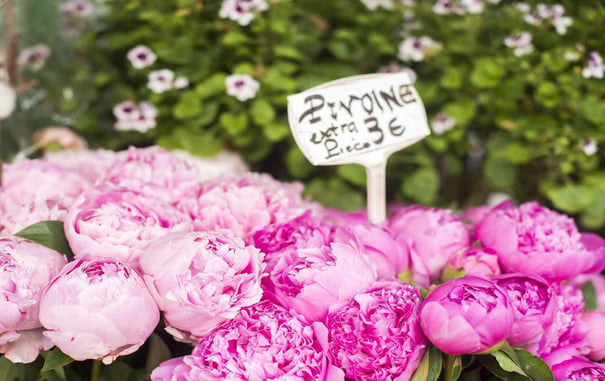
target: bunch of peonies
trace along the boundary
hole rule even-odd
[[[0,237],[0,351],[12,362],[34,362],[39,352],[55,346],[77,361],[93,359],[109,363],[142,347],[162,319],[161,326],[176,340],[194,345],[191,354],[165,361],[150,374],[153,381],[236,380],[409,381],[432,345],[447,355],[484,354],[496,351],[506,342],[540,357],[552,367],[556,380],[602,378],[604,366],[591,362],[605,360],[605,277],[599,274],[605,267],[605,240],[593,234],[581,234],[571,218],[533,203],[514,206],[510,202],[463,211],[460,218],[450,210],[412,206],[394,206],[394,212],[383,224],[371,225],[363,212],[346,213],[330,210],[302,198],[302,185],[282,183],[267,175],[244,172],[242,163],[227,154],[206,162],[156,147],[131,149],[117,153],[80,149],[6,165],[0,195]],[[74,259],[14,235],[23,228],[46,220],[61,220]],[[222,178],[207,166],[227,157]],[[595,300],[584,299],[583,290],[593,290]]]

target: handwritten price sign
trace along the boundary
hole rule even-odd
[[[402,73],[393,74],[376,74],[350,77],[328,83],[288,97],[288,111],[290,127],[298,145],[308,160],[315,165],[337,165],[351,163],[363,164],[366,168],[368,177],[368,210],[370,219],[375,223],[384,220],[386,214],[385,167],[389,155],[410,145],[429,135],[430,131],[423,103],[406,74]]]

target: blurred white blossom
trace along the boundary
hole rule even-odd
[[[63,16],[84,18],[89,16],[93,14],[94,9],[93,5],[90,1],[86,0],[74,0],[66,2],[60,4],[60,11]]]
[[[378,70],[379,73],[397,73],[402,72],[408,75],[409,79],[412,84],[416,82],[417,78],[417,73],[416,75],[415,71],[408,67],[403,66],[397,63],[391,63],[391,64],[380,67]]]
[[[114,124],[114,128],[121,131],[132,130],[141,132],[145,132],[156,127],[156,123],[157,109],[149,102],[142,102],[137,105],[130,101],[126,101],[116,105],[113,109],[113,113],[117,120],[118,121]]]
[[[185,88],[189,86],[189,81],[186,77],[180,76],[176,78],[175,79],[173,84],[175,89],[180,89]]]
[[[219,17],[233,20],[234,21],[243,26],[247,25],[256,17],[256,13],[264,11],[268,9],[268,3],[264,0],[224,0],[219,11]]]
[[[16,102],[16,93],[14,89],[4,82],[0,82],[0,119],[4,119],[11,115],[15,108]]]
[[[495,192],[488,195],[486,202],[487,205],[492,207],[509,200],[513,200],[512,196],[506,193],[502,192]]]
[[[443,134],[448,131],[454,128],[456,123],[455,119],[443,113],[438,113],[432,121],[431,128],[434,134],[438,136]]]
[[[249,75],[245,74],[234,74],[226,77],[226,84],[227,94],[236,98],[240,101],[245,101],[254,98],[256,94],[260,87],[260,83]]]
[[[392,0],[361,0],[364,5],[370,10],[375,10],[379,8],[389,9],[393,9],[393,4]]]
[[[51,52],[50,48],[46,45],[42,44],[37,44],[33,46],[22,50],[17,59],[18,64],[22,67],[27,68],[33,71],[39,71],[44,65]]]
[[[596,154],[598,151],[598,145],[596,141],[596,140],[589,138],[584,141],[582,145],[582,149],[584,153],[588,156],[592,156]]]
[[[604,77],[605,68],[601,55],[595,51],[591,51],[588,56],[587,66],[583,68],[582,75],[585,78],[591,78],[591,77],[600,79]]]
[[[135,69],[142,69],[147,67],[151,65],[155,62],[157,58],[155,54],[151,49],[146,46],[142,45],[138,45],[130,50],[127,54],[127,57]]]
[[[429,37],[424,36],[422,37],[407,37],[400,43],[398,57],[403,61],[420,61],[424,60],[425,55],[428,51],[432,50],[437,49],[440,45]]]
[[[174,88],[174,71],[167,69],[160,69],[162,70],[151,71],[148,75],[148,82],[147,86],[155,93],[162,93],[166,91],[170,90]]]
[[[519,57],[526,55],[530,53],[534,50],[532,43],[532,35],[528,32],[522,32],[515,35],[511,35],[507,36],[504,40],[505,45],[510,48],[514,49],[513,51],[514,55]]]

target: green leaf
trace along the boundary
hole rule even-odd
[[[440,84],[443,88],[450,89],[457,89],[461,87],[463,83],[464,76],[461,70],[457,68],[448,68],[440,79]]]
[[[185,127],[174,129],[172,134],[162,136],[157,140],[157,144],[167,149],[172,150],[178,149],[187,151],[197,156],[205,157],[217,155],[223,147],[223,141],[214,134],[210,132],[199,132],[193,131]]]
[[[588,281],[583,285],[582,290],[584,301],[584,310],[597,310],[597,297],[596,290],[592,281]]]
[[[548,365],[542,360],[536,356],[524,350],[520,349],[516,349],[515,352],[523,370],[533,381],[554,381],[554,377],[552,371]]]
[[[504,67],[495,61],[489,58],[480,58],[475,61],[475,64],[470,77],[472,84],[479,88],[489,88],[496,87],[505,73]]]
[[[13,363],[4,356],[0,356],[0,381],[24,381],[37,380],[40,370],[40,361],[36,360],[35,362],[28,364],[17,363]]]
[[[453,355],[447,355],[447,358],[445,372],[445,381],[457,381],[460,376],[462,369],[462,365],[461,356]]]
[[[72,258],[73,254],[66,239],[63,226],[63,222],[59,221],[42,221],[27,227],[15,234],[17,236],[28,239],[32,241],[52,249],[67,256],[68,258]]]
[[[366,176],[365,169],[363,166],[356,164],[349,164],[345,165],[338,166],[337,171],[340,176],[355,185],[362,186],[366,186]]]
[[[159,364],[166,360],[170,359],[172,356],[170,350],[164,341],[157,334],[153,333],[148,340],[148,349],[146,362],[145,367],[147,373],[151,373]]]
[[[317,179],[310,182],[305,190],[305,194],[318,201],[325,206],[346,211],[355,211],[361,209],[364,204],[364,199],[362,195],[351,188],[339,178]]]
[[[455,119],[457,126],[464,126],[470,123],[474,117],[476,113],[476,105],[472,100],[468,99],[462,99],[448,104],[442,109],[443,113]]]
[[[526,376],[525,372],[521,368],[509,355],[500,350],[492,353],[491,354],[496,360],[499,364],[500,368],[507,372],[512,372],[520,374]]]
[[[287,137],[290,133],[290,129],[287,123],[271,123],[263,126],[263,133],[269,141],[274,142],[280,141]]]
[[[75,360],[62,352],[59,348],[55,347],[54,349],[50,351],[46,358],[43,366],[41,371],[46,372],[57,369],[62,368]]]
[[[254,122],[260,125],[266,125],[272,122],[275,118],[275,112],[272,105],[267,101],[263,99],[258,99],[254,101],[253,100],[250,110],[251,115]]]
[[[411,381],[428,381],[429,367],[429,363],[430,351],[427,351],[421,360],[421,361],[418,366],[411,379]]]
[[[237,114],[233,113],[224,113],[219,117],[219,122],[226,132],[231,135],[236,135],[244,131],[248,125],[248,118],[246,114],[242,113]]]
[[[586,209],[593,201],[595,194],[595,188],[582,184],[567,184],[557,188],[551,188],[546,191],[547,196],[557,208],[568,213],[577,213]]]
[[[527,146],[520,143],[515,142],[506,146],[505,150],[504,150],[507,160],[514,164],[521,164],[529,162],[534,156],[535,148],[531,148]]]
[[[143,372],[134,369],[123,361],[117,360],[112,363],[111,365],[103,367],[100,379],[100,381],[114,381],[118,380],[139,381],[145,381],[149,379],[147,375]]]
[[[223,36],[222,40],[223,44],[224,44],[228,46],[240,45],[244,43],[248,40],[248,38],[245,34],[238,31],[230,31]]]
[[[193,118],[199,115],[202,111],[202,106],[199,95],[194,91],[187,91],[183,92],[179,101],[175,106],[173,110],[173,114],[175,118],[182,120],[189,119]]]
[[[491,184],[500,189],[508,189],[513,187],[516,178],[517,172],[516,167],[507,160],[499,158],[488,157],[484,165],[484,174]]]
[[[303,58],[302,54],[294,47],[290,45],[278,45],[280,46],[276,46],[273,50],[276,56],[281,57],[288,58],[296,60],[299,60]]]
[[[545,106],[545,107],[552,108],[558,104],[560,100],[560,93],[558,87],[554,84],[550,82],[542,82],[538,87],[534,95],[535,100]]]
[[[429,350],[429,369],[428,374],[427,381],[437,381],[442,371],[442,357],[443,355],[441,351],[432,345]]]
[[[408,176],[404,178],[401,189],[404,195],[414,200],[426,205],[431,204],[435,201],[438,193],[439,183],[439,176],[436,170],[431,167],[425,167],[417,170]]]
[[[199,99],[205,99],[213,96],[218,94],[225,93],[226,89],[225,78],[226,80],[226,75],[220,72],[213,75],[202,82],[196,86],[195,91],[198,95]]]
[[[496,358],[490,355],[483,355],[481,356],[477,356],[478,361],[489,371],[496,376],[502,380],[506,380],[510,377],[510,373],[506,372],[500,367]]]
[[[286,164],[288,168],[288,172],[294,177],[298,179],[302,179],[307,177],[313,172],[314,168],[304,156],[300,150],[297,146],[293,146],[286,155]]]

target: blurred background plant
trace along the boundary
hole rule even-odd
[[[1,122],[1,156],[6,159],[28,145],[28,138],[37,128],[50,125],[68,125],[87,138],[90,145],[121,149],[131,145],[157,144],[172,149],[183,149],[200,156],[213,155],[225,148],[241,152],[256,170],[272,172],[277,178],[303,180],[307,185],[307,193],[327,205],[351,210],[363,207],[365,179],[364,169],[356,165],[314,168],[303,157],[290,136],[286,112],[286,96],[333,79],[370,72],[407,70],[416,79],[415,85],[424,100],[434,135],[391,157],[389,164],[389,198],[437,206],[462,207],[483,203],[497,191],[520,201],[534,199],[576,216],[585,228],[597,229],[605,225],[605,169],[600,148],[605,142],[605,83],[603,71],[605,5],[600,0],[565,0],[555,3],[467,0],[296,0],[174,0],[72,1],[21,0],[12,2],[19,35],[18,77],[11,84],[19,93],[16,110]],[[3,47],[11,39],[4,35]]]

